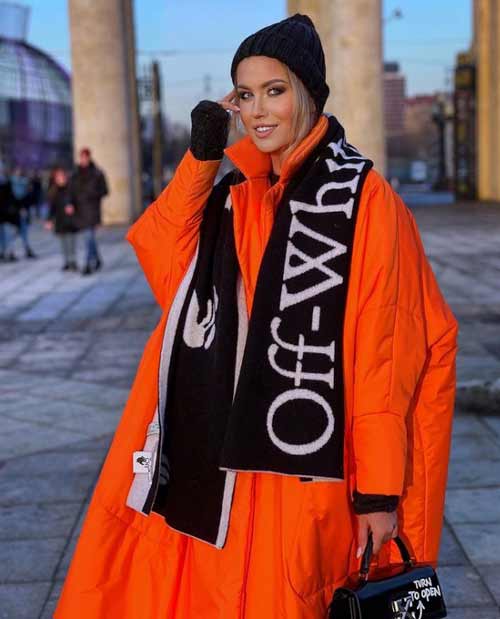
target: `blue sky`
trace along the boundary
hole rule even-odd
[[[136,34],[139,72],[144,64],[156,56],[161,62],[163,78],[166,112],[175,121],[189,123],[190,111],[201,98],[205,98],[206,74],[211,76],[209,98],[216,99],[230,90],[229,68],[234,51],[245,36],[264,26],[286,17],[286,0],[135,0]],[[399,61],[407,79],[407,91],[409,95],[431,93],[451,86],[452,72],[456,53],[468,47],[471,36],[471,0],[384,0],[384,15],[388,16],[398,7],[403,13],[403,19],[389,20],[384,24],[384,43],[385,59]],[[50,52],[70,69],[68,18],[66,0],[18,0],[32,8],[28,39],[32,44]],[[157,55],[158,51],[176,51],[173,55]]]

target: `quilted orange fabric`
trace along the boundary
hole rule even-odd
[[[238,474],[227,542],[222,551],[171,530],[159,514],[143,515],[124,505],[132,480],[132,452],[140,450],[158,398],[158,366],[163,333],[173,297],[195,251],[203,207],[211,191],[220,161],[196,161],[188,150],[170,184],[127,233],[164,315],[146,345],[133,387],[95,489],[55,615],[55,619],[263,619],[316,619],[323,616],[333,592],[358,565],[355,556],[355,519],[350,502],[354,487],[364,493],[403,495],[399,510],[402,534],[419,560],[436,562],[442,522],[454,396],[457,323],[443,298],[427,261],[413,216],[377,171],[370,171],[363,189],[357,220],[344,327],[345,420],[345,482],[301,483],[298,479],[271,474]],[[236,244],[250,312],[258,272],[279,199],[290,177],[327,130],[327,118],[322,115],[315,128],[286,160],[278,182],[270,188],[271,161],[247,137],[225,150],[247,180],[231,188]],[[378,557],[381,564],[389,560],[387,546]]]

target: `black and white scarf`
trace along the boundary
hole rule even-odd
[[[228,178],[215,187],[205,209],[194,268],[175,331],[169,372],[165,412],[165,437],[162,444],[163,473],[153,507],[174,529],[222,548],[226,538],[236,474],[241,471],[264,472],[325,480],[343,479],[344,410],[343,365],[343,327],[357,209],[364,181],[372,163],[346,142],[342,126],[330,115],[327,132],[290,182],[280,203],[260,268],[251,315],[248,321],[233,230]]]

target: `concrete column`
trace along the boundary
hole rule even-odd
[[[69,0],[69,10],[72,54],[72,76],[74,139],[75,155],[82,146],[89,146],[96,162],[106,173],[110,188],[110,196],[103,202],[103,220],[106,224],[129,223],[141,210],[139,129],[135,79],[135,59],[133,13],[131,0]]]
[[[500,23],[499,8],[497,0],[475,0],[474,13],[474,47],[476,63],[477,103],[477,160],[478,196],[480,200],[500,200],[500,185],[498,175],[500,144],[500,44],[498,30]]]
[[[381,0],[288,0],[288,10],[290,15],[296,12],[308,14],[315,24],[321,38],[325,52],[327,71],[327,79],[331,92],[325,110],[336,115],[345,128],[348,141],[355,146],[365,155],[373,159],[377,170],[383,174],[386,166],[384,121],[383,114],[383,76]]]

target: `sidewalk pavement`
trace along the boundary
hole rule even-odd
[[[35,227],[32,236],[39,260],[0,265],[0,414],[2,423],[0,469],[0,615],[0,619],[51,619],[92,491],[129,390],[144,345],[160,315],[130,247],[123,241],[124,229],[100,230],[105,269],[89,278],[62,272],[55,238]],[[453,619],[499,619],[500,613],[500,416],[464,414],[457,409],[447,498],[446,519],[442,545],[440,575]],[[492,383],[500,377],[500,207],[439,205],[415,207],[414,212],[439,282],[461,325],[458,379],[462,386]]]

